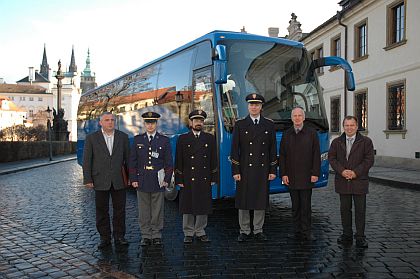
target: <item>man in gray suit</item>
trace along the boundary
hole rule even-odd
[[[100,122],[101,130],[95,132],[88,135],[85,141],[83,159],[83,182],[87,188],[95,189],[96,217],[96,226],[101,238],[98,248],[103,248],[108,247],[111,243],[111,232],[109,212],[109,198],[111,195],[113,208],[113,234],[115,245],[129,245],[124,237],[125,233],[125,222],[126,186],[122,174],[122,166],[127,164],[129,153],[129,146],[128,135],[120,131],[115,129],[115,118],[113,114],[109,112],[104,112],[100,118]]]

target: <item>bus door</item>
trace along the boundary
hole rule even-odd
[[[206,112],[207,116],[204,123],[203,131],[217,136],[216,133],[217,133],[215,123],[216,123],[215,114],[214,93],[212,79],[212,70],[211,65],[207,67],[203,68],[193,71],[193,78],[192,82],[193,86],[193,109],[200,109]],[[212,198],[214,199],[218,197],[218,185],[214,185],[212,191]],[[218,155],[218,150],[216,152]]]

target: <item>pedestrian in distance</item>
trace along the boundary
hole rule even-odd
[[[180,136],[177,142],[175,162],[175,183],[180,186],[179,199],[179,210],[183,215],[183,221],[184,243],[192,243],[195,236],[200,242],[209,242],[210,240],[205,231],[208,220],[208,214],[212,214],[212,185],[218,182],[218,174],[216,150],[216,141],[214,136],[206,132],[202,131],[207,114],[202,110],[194,110],[189,115],[191,131]]]
[[[254,238],[259,241],[266,241],[267,237],[263,232],[263,227],[265,219],[265,211],[269,205],[269,182],[276,177],[277,162],[276,145],[276,135],[273,121],[261,115],[262,107],[264,101],[264,97],[258,94],[249,94],[246,98],[248,105],[249,116],[237,121],[234,127],[231,151],[232,173],[233,177],[236,182],[236,187],[235,206],[238,210],[240,233],[237,239],[240,243],[251,239],[250,210],[253,210],[253,230]]]
[[[88,135],[85,141],[83,157],[83,183],[87,188],[95,190],[96,224],[97,229],[100,235],[100,241],[98,248],[104,248],[110,246],[111,242],[111,235],[113,235],[114,243],[119,246],[129,245],[125,238],[125,229],[126,184],[123,180],[122,167],[128,163],[129,151],[129,146],[128,135],[120,131],[115,129],[115,116],[109,112],[105,112],[100,117],[100,122],[101,130],[95,132]],[[111,229],[109,211],[109,197],[111,197],[113,209],[112,234]]]
[[[291,115],[293,126],[284,132],[280,145],[279,159],[280,165],[280,171],[283,183],[288,187],[292,204],[292,213],[294,228],[294,237],[300,240],[309,241],[314,239],[311,233],[311,203],[312,189],[319,178],[321,162],[320,155],[320,146],[317,131],[304,123],[305,117],[305,113],[302,108],[297,107],[292,110]]]
[[[137,191],[137,195],[139,215],[139,223],[142,237],[140,242],[141,246],[158,245],[162,245],[162,231],[164,224],[164,196],[165,188],[170,184],[173,171],[173,165],[172,156],[169,138],[157,132],[157,122],[160,116],[157,112],[147,112],[142,115],[146,131],[145,133],[135,136],[133,144],[130,151],[129,166],[129,176],[133,186]]]
[[[368,246],[365,235],[366,197],[369,184],[368,176],[370,168],[374,165],[374,149],[372,141],[369,137],[365,136],[358,132],[357,118],[353,116],[346,116],[343,121],[344,133],[332,141],[328,155],[331,166],[335,172],[335,190],[340,196],[340,208],[343,233],[336,242],[345,246],[352,245],[353,241],[352,218],[352,200],[354,204],[356,233],[354,237],[356,240],[356,246],[362,248],[367,248]]]

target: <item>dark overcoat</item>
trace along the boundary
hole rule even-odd
[[[268,174],[276,174],[277,163],[276,144],[276,137],[274,124],[271,120],[261,116],[259,124],[255,125],[249,115],[245,118],[237,121],[234,128],[231,151],[232,175],[241,174],[241,180],[236,182],[236,188],[235,205],[237,209],[252,210],[265,210],[269,204],[269,185]]]
[[[158,171],[164,169],[165,174],[164,181],[169,184],[171,182],[173,170],[173,163],[170,143],[169,138],[157,132],[156,132],[155,136],[150,143],[146,133],[135,136],[132,147],[130,151],[129,166],[129,171],[130,181],[139,183],[138,191],[147,192],[161,192],[165,191],[165,188],[159,186],[158,177]]]
[[[212,213],[212,199],[211,182],[218,183],[218,163],[216,152],[216,144],[215,137],[209,133],[201,132],[199,138],[196,138],[192,131],[180,136],[177,142],[175,162],[175,183],[185,185],[180,189],[179,204],[179,210],[182,214],[205,215]]]
[[[115,190],[124,189],[126,186],[123,181],[121,167],[128,164],[129,150],[129,146],[128,135],[118,130],[114,130],[114,139],[112,155],[110,155],[101,129],[88,135],[85,140],[83,158],[83,184],[94,183],[94,190],[105,191],[110,190],[111,184]]]
[[[315,176],[319,177],[321,172],[320,168],[321,164],[319,139],[316,130],[306,125],[304,125],[297,135],[293,126],[284,133],[280,145],[280,154],[279,156],[281,177],[288,176],[289,180],[289,189],[300,190],[310,189],[314,187],[314,183],[311,182],[311,176]]]
[[[370,168],[374,165],[374,147],[371,139],[357,132],[356,137],[349,154],[348,161],[346,158],[346,137],[345,133],[332,141],[328,155],[329,161],[336,174],[335,175],[335,191],[340,194],[368,194],[368,176]],[[351,180],[347,180],[340,174],[346,169],[352,170],[356,173],[356,178]]]

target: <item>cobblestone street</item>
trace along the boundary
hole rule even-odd
[[[299,242],[287,236],[293,233],[291,221],[291,205],[288,193],[271,196],[272,208],[266,217],[265,232],[269,238],[268,242],[247,242],[243,244],[236,241],[239,230],[236,211],[231,202],[225,201],[216,205],[227,209],[215,211],[209,218],[208,234],[212,241],[207,244],[194,242],[190,245],[183,245],[182,218],[178,213],[177,202],[165,202],[165,225],[163,235],[163,245],[143,248],[139,245],[140,235],[137,219],[138,213],[135,192],[129,192],[127,196],[127,239],[130,243],[129,248],[120,249],[112,248],[101,251],[97,249],[99,238],[95,226],[94,192],[83,187],[81,168],[75,160],[16,173],[0,176],[0,278],[376,278],[420,278],[420,191],[395,188],[372,183],[368,197],[367,222],[366,231],[369,249],[342,248],[335,242],[341,231],[338,195],[334,193],[332,175],[328,187],[313,191],[313,233],[317,240],[310,242]]]

